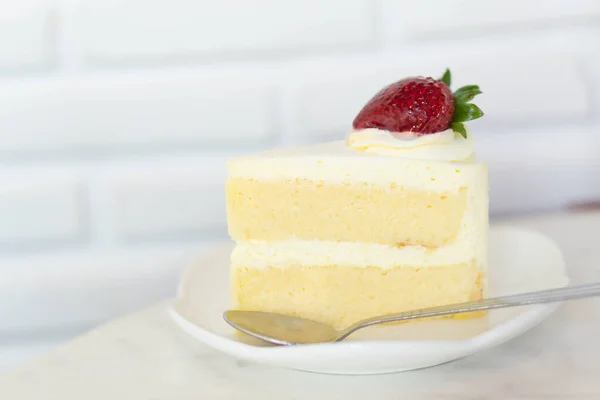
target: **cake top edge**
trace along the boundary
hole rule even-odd
[[[228,165],[232,165],[252,163],[258,163],[279,162],[286,160],[297,162],[314,162],[318,163],[319,160],[342,163],[347,162],[367,162],[384,163],[392,161],[397,163],[408,162],[420,164],[442,164],[465,165],[479,163],[476,158],[474,152],[469,152],[467,157],[454,160],[450,159],[442,159],[435,157],[431,152],[432,148],[426,148],[429,158],[424,155],[420,158],[414,153],[415,157],[399,157],[394,151],[387,154],[373,153],[356,151],[347,145],[346,141],[340,140],[315,144],[311,144],[293,147],[284,147],[271,149],[260,152],[233,158],[228,161]],[[439,148],[438,152],[447,152],[446,148]]]

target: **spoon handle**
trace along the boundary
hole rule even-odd
[[[434,307],[392,314],[366,319],[358,322],[345,329],[335,341],[342,340],[352,333],[359,329],[369,326],[389,322],[393,322],[463,313],[520,306],[564,301],[596,296],[600,296],[600,282],[596,283],[574,286],[552,289],[530,292],[519,294],[479,300]]]

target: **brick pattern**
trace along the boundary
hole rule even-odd
[[[382,0],[384,29],[389,40],[393,40],[404,37],[426,37],[444,34],[461,34],[461,30],[467,33],[526,28],[529,26],[544,27],[549,25],[562,24],[566,25],[575,22],[592,21],[600,15],[600,3],[594,0],[574,0],[570,1],[556,0],[547,0],[541,5],[537,0],[504,0],[500,2],[490,2],[474,0],[462,0],[458,2],[446,2],[442,0],[423,0],[412,3],[407,9],[407,1],[387,0]]]
[[[128,241],[174,237],[178,240],[198,240],[216,236],[225,237],[225,211],[224,182],[226,178],[225,159],[212,157],[202,162],[155,162],[149,166],[147,171],[133,171],[115,178],[111,190],[114,207],[115,232],[121,240]]]
[[[239,57],[248,52],[268,53],[282,51],[328,49],[349,46],[363,46],[373,40],[374,26],[363,18],[370,13],[368,0],[291,0],[284,2],[276,0],[257,0],[250,2],[235,0],[211,1],[199,3],[193,0],[173,0],[129,1],[130,5],[124,8],[121,0],[84,1],[76,11],[76,16],[84,57],[94,61],[120,61],[131,58],[197,57],[230,54]]]
[[[452,67],[456,85],[478,82],[486,93],[477,102],[486,110],[487,118],[473,123],[480,156],[490,161],[493,213],[515,213],[563,207],[599,196],[597,177],[600,149],[596,133],[600,127],[600,32],[595,24],[600,16],[600,2],[593,0],[547,0],[542,8],[535,0],[506,0],[501,2],[426,0],[292,0],[288,1],[194,0],[81,0],[71,1],[27,0],[0,3],[0,270],[5,278],[10,271],[50,268],[44,261],[47,254],[78,255],[80,264],[106,268],[106,276],[116,271],[110,257],[100,264],[91,262],[98,256],[135,250],[147,255],[139,264],[146,265],[156,247],[168,244],[188,246],[226,237],[222,184],[225,177],[225,160],[232,156],[269,147],[343,138],[354,115],[373,93],[387,83],[408,74],[439,75],[447,65]],[[172,265],[166,262],[154,270],[172,277]],[[124,294],[119,301],[130,304]]]
[[[21,0],[17,2],[3,2],[0,6],[0,52],[0,70],[6,73],[14,73],[18,70],[43,70],[52,64],[55,52],[53,41],[56,35],[52,25],[51,5],[43,0]]]
[[[270,117],[270,99],[267,89],[244,84],[227,86],[228,79],[202,79],[200,75],[182,77],[175,75],[163,77],[136,77],[120,76],[46,79],[42,82],[8,83],[0,86],[0,151],[20,151],[36,149],[47,151],[84,148],[112,148],[134,144],[139,144],[146,147],[170,145],[201,145],[207,142],[226,144],[235,141],[249,142],[265,140],[272,132]]]
[[[81,240],[85,236],[86,230],[84,197],[85,193],[79,182],[39,182],[32,183],[15,183],[0,190],[0,249],[5,248],[27,246],[46,241],[68,243]]]

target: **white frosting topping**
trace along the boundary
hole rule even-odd
[[[355,150],[349,147],[344,140],[320,144],[273,150],[232,159],[228,161],[229,177],[274,181],[278,180],[305,179],[328,183],[342,183],[365,182],[375,185],[385,185],[396,184],[404,187],[443,192],[456,192],[461,188],[480,181],[482,175],[487,174],[486,169],[472,158],[457,162],[441,160],[426,160],[412,159],[390,155],[379,155]]]
[[[468,160],[474,155],[474,143],[471,132],[467,132],[467,139],[450,129],[433,134],[417,136],[409,132],[395,136],[391,132],[374,128],[359,130],[354,130],[349,133],[346,142],[349,147],[357,151],[380,155],[396,156],[409,159],[449,161],[463,161]]]

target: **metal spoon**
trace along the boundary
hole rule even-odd
[[[230,310],[223,314],[225,321],[233,327],[256,338],[278,345],[309,344],[341,341],[358,330],[372,325],[430,317],[527,305],[556,302],[592,297],[600,295],[600,283],[559,288],[467,302],[429,308],[375,317],[360,321],[342,330],[337,330],[328,325],[307,319],[274,313],[254,311]]]

